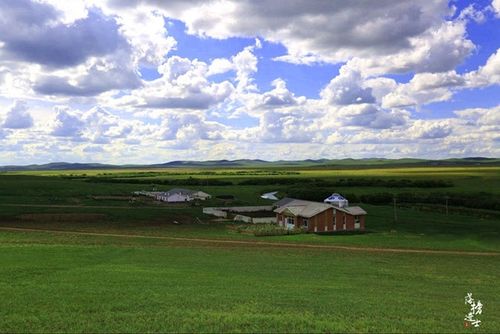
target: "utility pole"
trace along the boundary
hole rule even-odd
[[[396,198],[395,194],[393,198],[394,208],[394,222],[397,222],[397,217],[396,202]]]

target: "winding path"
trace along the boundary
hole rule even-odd
[[[260,241],[217,239],[180,237],[154,236],[131,234],[101,233],[95,232],[73,231],[58,230],[39,229],[12,227],[0,227],[0,230],[8,231],[29,232],[40,232],[77,235],[94,236],[129,238],[156,239],[195,242],[203,243],[222,244],[247,245],[254,246],[281,247],[285,248],[318,249],[345,250],[350,251],[373,252],[396,253],[430,254],[445,255],[485,256],[500,256],[500,252],[481,252],[465,251],[443,250],[414,249],[394,248],[361,247],[353,246],[329,245],[294,243],[272,242]]]

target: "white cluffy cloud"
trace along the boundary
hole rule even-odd
[[[9,129],[25,129],[29,128],[33,126],[33,119],[31,115],[28,110],[26,102],[22,101],[16,101],[12,107],[8,111],[6,115],[5,119],[3,123],[3,127]]]

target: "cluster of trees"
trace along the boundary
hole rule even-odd
[[[315,178],[285,178],[268,178],[258,177],[256,178],[249,178],[238,182],[237,184],[242,186],[263,185],[286,186],[302,186],[307,185],[307,187],[325,188],[329,187],[331,193],[331,188],[342,187],[374,187],[397,188],[439,188],[452,187],[454,184],[449,181],[428,179],[430,180],[390,179],[368,178],[346,178],[330,180],[326,180]],[[88,182],[105,183],[155,184],[162,185],[224,186],[234,185],[232,181],[226,179],[204,178],[196,178],[192,177],[180,179],[145,178],[131,177],[124,177],[102,176],[95,177],[79,176],[65,176],[68,178],[76,178],[83,179]]]
[[[119,183],[138,184],[142,184],[169,185],[174,185],[197,186],[226,186],[233,185],[233,183],[229,181],[224,180],[212,179],[189,178],[181,179],[135,179],[115,178],[95,177],[86,179],[87,182],[100,183]]]
[[[500,196],[485,192],[473,193],[447,193],[439,192],[419,193],[405,192],[396,194],[387,192],[379,192],[377,193],[362,194],[346,193],[342,194],[352,203],[363,203],[379,205],[384,205],[393,203],[395,197],[398,203],[442,204],[444,205],[447,201],[450,206],[480,209],[496,210],[500,210]],[[331,194],[331,189],[327,188],[323,188],[309,187],[305,188],[301,187],[293,187],[286,190],[287,196],[295,198],[299,198],[314,201],[322,201]]]
[[[449,181],[429,179],[428,180],[392,179],[366,178],[347,178],[332,180],[326,180],[311,178],[251,178],[237,183],[240,185],[282,185],[305,184],[321,187],[378,187],[401,188],[437,188],[452,187],[453,183]]]

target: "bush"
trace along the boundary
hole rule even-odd
[[[449,181],[439,180],[421,180],[399,179],[360,178],[344,178],[332,180],[328,180],[312,178],[252,178],[238,182],[239,185],[302,185],[306,183],[309,185],[316,187],[377,187],[400,188],[431,188],[452,187],[453,183]]]
[[[412,193],[407,192],[398,194],[384,193],[377,193],[360,195],[358,198],[363,203],[379,205],[384,204],[391,204],[395,196],[398,203],[419,204],[440,204],[444,205],[448,198],[448,205],[450,206],[480,209],[495,210],[500,210],[500,197],[493,194],[484,192],[476,193],[443,193],[439,192],[429,193]],[[346,195],[346,197],[353,202],[355,202],[354,197],[351,198]]]
[[[97,177],[86,178],[85,182],[100,183],[119,183],[136,184],[140,184],[173,185],[196,186],[226,186],[233,185],[233,183],[229,181],[216,179],[206,179],[192,178],[192,177],[184,179],[133,179],[119,178]]]
[[[361,202],[371,204],[388,204],[392,202],[394,197],[394,195],[390,193],[372,193],[374,194],[370,194],[360,195],[359,198]]]
[[[238,226],[236,230],[240,233],[253,233],[254,236],[273,236],[288,235],[292,235],[304,233],[303,229],[294,229],[290,230],[274,224],[249,224],[247,225],[242,225]]]

